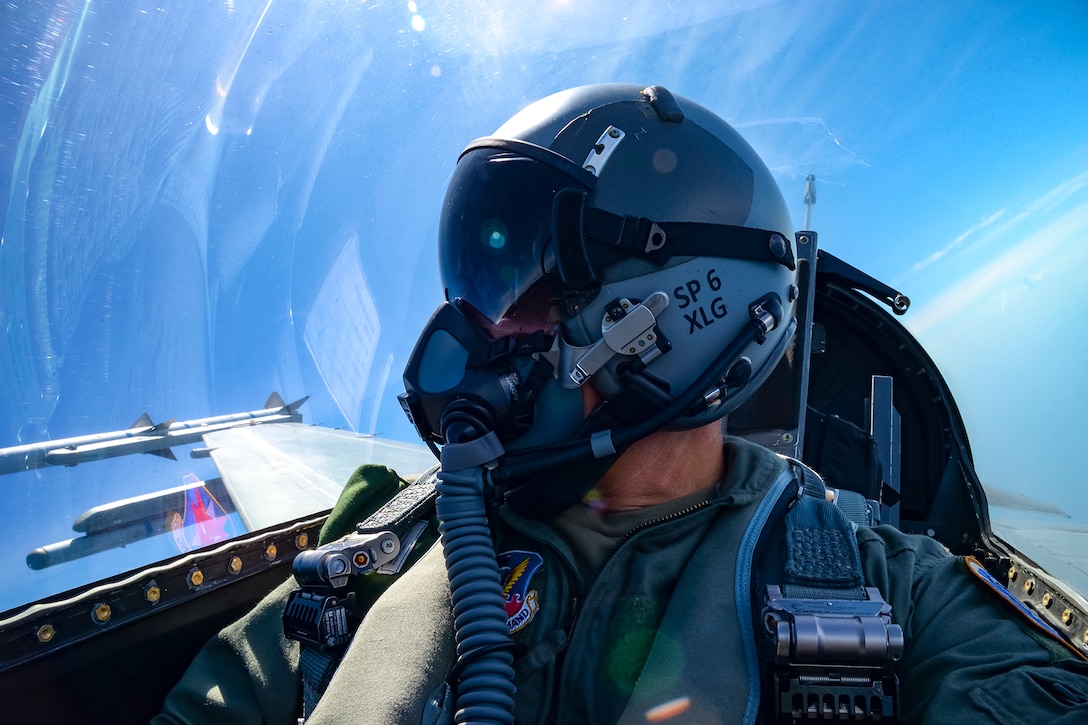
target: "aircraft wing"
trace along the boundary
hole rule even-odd
[[[1035,603],[1045,610],[1055,610],[1050,598],[1044,598],[1048,589],[1062,594],[1078,605],[1083,611],[1088,609],[1088,602],[1084,595],[1088,590],[1088,523],[1065,515],[1032,514],[990,505],[991,530],[998,539],[1012,549],[1012,562],[1020,565],[1020,574],[1009,577],[1008,585],[1021,599]],[[1061,609],[1053,612],[1060,621]],[[1072,623],[1067,621],[1061,623],[1067,626]]]
[[[249,531],[258,530],[305,514],[332,508],[345,484],[357,467],[365,463],[385,465],[403,475],[419,473],[433,467],[437,461],[426,446],[382,440],[372,436],[296,423],[284,423],[273,426],[238,427],[209,434],[203,438],[239,515]]]

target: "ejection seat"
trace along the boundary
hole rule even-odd
[[[820,473],[831,487],[856,491],[870,501],[874,520],[906,532],[931,535],[956,554],[972,554],[985,561],[992,558],[986,500],[974,470],[966,430],[949,388],[933,361],[913,335],[895,318],[910,307],[907,297],[817,247],[815,233],[801,231],[797,236],[801,295],[798,301],[798,335],[793,348],[761,389],[724,422],[725,431],[760,443],[802,461]]]

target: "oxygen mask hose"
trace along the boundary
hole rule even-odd
[[[455,723],[492,723],[508,725],[514,723],[513,646],[506,619],[503,592],[486,512],[485,497],[486,476],[483,463],[446,471],[449,460],[464,460],[465,449],[484,441],[485,437],[448,444],[443,450],[443,467],[438,476],[436,509],[452,597],[458,659],[455,667],[456,707]]]

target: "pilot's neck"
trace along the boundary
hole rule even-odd
[[[632,445],[609,469],[595,487],[599,502],[605,511],[626,511],[660,504],[711,486],[724,478],[726,464],[722,445],[721,424],[715,422],[696,429],[681,431],[658,431]]]

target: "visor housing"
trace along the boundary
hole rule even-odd
[[[561,321],[560,282],[553,274],[555,263],[552,239],[552,209],[556,194],[564,188],[591,192],[596,178],[563,156],[529,143],[485,138],[470,145],[457,164],[445,198],[439,232],[439,255],[440,273],[449,301],[461,300],[493,324],[531,331]],[[551,310],[542,313],[541,302],[552,299]],[[533,304],[516,304],[526,295]],[[540,319],[520,319],[530,314]]]

